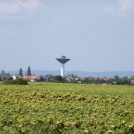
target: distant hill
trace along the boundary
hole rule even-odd
[[[78,76],[81,77],[90,77],[88,76],[96,77],[100,77],[100,78],[104,77],[108,77],[112,78],[116,75],[118,75],[120,77],[126,77],[126,76],[128,77],[134,75],[134,71],[116,71],[102,72],[93,72],[79,71],[67,71],[66,70],[65,75],[69,74],[73,74]],[[44,75],[49,74],[56,75],[60,75],[60,71],[32,71],[32,74],[39,75]],[[11,75],[16,74],[19,72],[17,71],[11,71],[9,72]],[[23,71],[24,76],[26,74],[25,72],[27,71]]]

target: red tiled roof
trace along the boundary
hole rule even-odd
[[[21,76],[18,74],[13,75],[17,78],[23,78],[23,76]]]
[[[104,77],[104,78],[101,79],[107,81],[111,78],[108,78]]]
[[[38,78],[40,76],[24,76],[23,78],[25,79],[34,80]]]

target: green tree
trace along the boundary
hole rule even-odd
[[[20,76],[23,76],[23,72],[22,68],[20,68],[19,73]]]
[[[6,80],[6,77],[4,76],[3,75],[1,79],[4,81]]]
[[[9,80],[3,82],[4,85],[28,85],[28,81],[27,80],[19,79],[21,78],[14,80],[13,81]]]
[[[122,78],[123,79],[119,79],[116,84],[119,85],[130,85],[131,83],[130,79]]]
[[[134,80],[134,75],[130,76],[130,79],[133,80]]]
[[[59,75],[55,76],[55,82],[63,82],[63,77]]]
[[[27,76],[31,76],[31,71],[30,67],[28,67],[27,74]]]
[[[10,76],[7,80],[11,80],[12,82],[13,78]]]
[[[111,78],[105,82],[108,84],[115,84],[113,83],[114,81],[114,79],[112,78]]]
[[[2,75],[4,72],[4,70],[2,70]]]
[[[35,80],[38,82],[44,82],[45,80],[43,76],[41,75],[39,79]]]
[[[83,81],[83,83],[89,83],[89,78],[87,76]]]
[[[51,76],[50,78],[50,82],[64,82],[64,78],[62,76],[58,75],[56,76]]]
[[[119,80],[119,76],[117,75],[115,75],[114,78],[116,81]]]

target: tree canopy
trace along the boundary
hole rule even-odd
[[[30,67],[28,67],[27,74],[27,76],[31,76],[31,71]]]
[[[23,76],[23,72],[22,68],[20,68],[19,73],[20,76]]]

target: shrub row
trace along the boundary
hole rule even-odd
[[[28,85],[28,81],[26,80],[21,79],[17,79],[12,81],[11,80],[7,81],[4,81],[3,84],[6,85]]]

